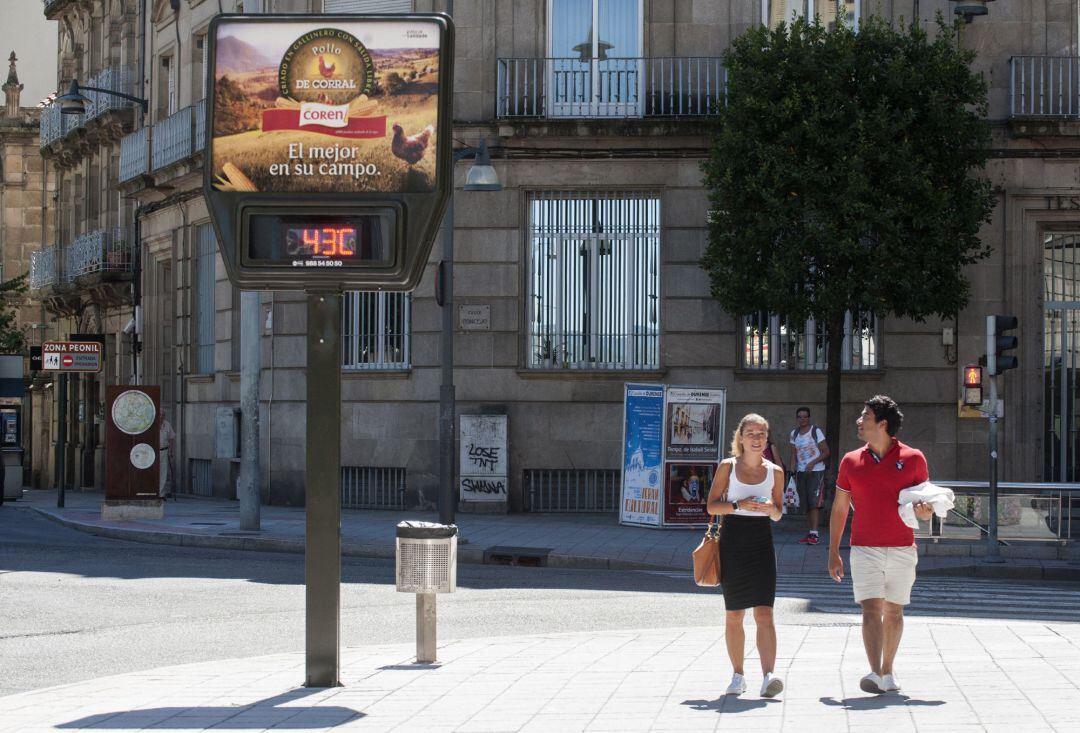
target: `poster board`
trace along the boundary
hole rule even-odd
[[[111,385],[106,387],[106,476],[105,489],[106,499],[115,500],[157,498],[160,476],[158,450],[160,419],[160,386]]]
[[[660,526],[661,518],[663,423],[664,385],[634,384],[624,384],[624,402],[622,480],[620,508],[620,524]]]

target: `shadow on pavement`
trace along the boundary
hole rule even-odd
[[[914,699],[908,696],[900,694],[891,694],[887,694],[845,698],[838,700],[831,697],[821,697],[820,702],[825,705],[832,707],[841,707],[846,710],[862,711],[867,710],[879,710],[897,706],[935,707],[947,704],[942,700],[924,700]]]
[[[294,707],[278,707],[284,703],[290,703],[322,690],[317,688],[293,690],[249,705],[236,707],[171,707],[149,708],[97,714],[55,726],[60,729],[80,729],[92,727],[97,730],[140,730],[150,727],[166,727],[171,730],[180,729],[203,730],[209,728],[217,730],[243,730],[332,728],[363,718],[365,714],[348,708],[332,706]]]
[[[743,698],[733,695],[725,695],[713,700],[685,700],[682,704],[699,711],[713,711],[720,714],[735,714],[763,708],[781,703],[780,699]]]

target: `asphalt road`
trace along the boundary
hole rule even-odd
[[[51,523],[27,508],[9,505],[0,507],[0,695],[109,675],[176,664],[304,650],[303,560],[301,555],[207,550],[125,542],[95,537]],[[456,594],[439,597],[439,635],[443,639],[570,631],[705,626],[722,626],[723,605],[718,590],[697,588],[680,573],[595,571],[460,565]],[[343,565],[342,640],[345,646],[414,641],[415,596],[395,592],[392,562],[346,558]],[[1012,618],[1034,592],[1059,595],[1064,614],[1080,608],[1080,586],[1049,587],[979,581],[928,579],[931,597],[956,596],[939,615],[995,616]],[[782,582],[776,609],[777,621],[784,624],[848,625],[857,621],[848,588],[836,587],[829,579],[802,576]]]

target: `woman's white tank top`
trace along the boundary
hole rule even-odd
[[[763,463],[767,470],[765,480],[757,484],[747,484],[740,481],[736,475],[735,458],[724,459],[731,467],[727,497],[727,501],[740,501],[757,497],[765,497],[771,499],[774,482],[774,471],[780,469],[777,465],[763,458]],[[767,518],[767,514],[741,509],[731,513],[735,515],[763,518]]]

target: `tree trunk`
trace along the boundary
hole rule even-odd
[[[842,397],[842,363],[845,317],[843,312],[830,316],[827,321],[828,338],[827,359],[826,424],[826,439],[830,452],[826,479],[829,486],[834,484],[842,454],[840,450],[841,415]]]

